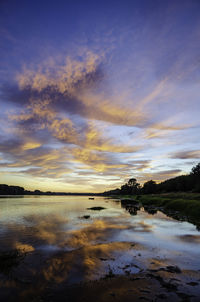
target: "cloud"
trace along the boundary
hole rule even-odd
[[[117,104],[116,98],[110,97],[108,98],[103,94],[99,92],[89,92],[91,86],[75,87],[73,91],[60,91],[52,83],[51,87],[47,86],[41,91],[37,91],[33,90],[33,87],[27,87],[19,89],[18,87],[4,88],[4,99],[13,103],[19,106],[20,104],[25,107],[21,112],[12,116],[17,120],[23,122],[36,122],[34,118],[36,114],[40,115],[40,118],[46,118],[48,113],[51,117],[53,112],[64,112],[71,115],[79,115],[80,117],[94,120],[98,120],[118,125],[123,125],[143,127],[149,123],[149,117],[143,111],[138,108],[134,108],[130,111],[129,107],[123,106],[126,104]],[[12,115],[10,115],[11,119]]]
[[[170,126],[169,123],[163,124],[165,123],[158,123],[151,126],[147,129],[146,130],[144,136],[147,139],[157,139],[155,138],[163,139],[167,138],[168,139],[170,135],[171,135],[175,132],[177,133],[178,131],[183,130],[190,128],[191,128],[191,125],[187,124],[178,126]]]
[[[79,169],[87,168],[96,172],[96,173],[109,171],[114,173],[123,169],[129,168],[129,164],[123,162],[117,158],[116,152],[135,152],[137,148],[124,147],[119,145],[112,144],[110,140],[107,142],[100,138],[99,134],[96,130],[94,137],[90,135],[86,138],[79,141],[78,146],[74,145],[61,145],[56,148],[44,146],[41,141],[37,141],[26,137],[24,139],[18,138],[11,140],[3,140],[0,144],[0,151],[5,159],[0,162],[0,167],[6,167],[11,170],[18,168],[18,172],[34,176],[41,177],[65,178],[66,175],[74,170]],[[74,137],[74,141],[78,138]]]
[[[36,70],[25,69],[23,74],[19,74],[17,78],[20,89],[7,89],[7,97],[9,101],[23,105],[22,111],[18,108],[16,113],[9,112],[9,120],[14,123],[16,139],[6,140],[0,145],[0,149],[9,162],[0,163],[2,167],[14,168],[27,167],[20,172],[42,177],[62,177],[66,172],[66,166],[70,166],[74,164],[79,164],[84,165],[97,172],[112,171],[128,167],[128,165],[122,162],[110,153],[132,153],[142,149],[142,147],[137,145],[126,145],[116,142],[116,138],[109,138],[102,134],[101,128],[95,125],[95,118],[105,121],[120,123],[128,123],[134,120],[134,125],[140,114],[130,113],[124,109],[111,104],[109,100],[99,100],[97,96],[88,93],[89,90],[96,89],[96,85],[102,78],[102,73],[100,72],[99,65],[100,57],[91,53],[87,53],[86,57],[78,61],[67,58],[66,64],[59,66],[53,61],[44,66],[42,65]],[[55,150],[51,147],[44,146],[52,141],[54,138],[61,145]],[[92,117],[93,121],[84,118],[88,118]],[[31,141],[29,137],[33,137]]]
[[[127,101],[127,95],[123,93],[117,97],[107,95],[103,92],[101,84],[106,81],[101,62],[103,59],[103,55],[97,55],[91,52],[87,52],[81,59],[77,60],[67,57],[65,63],[59,64],[53,60],[41,63],[38,67],[33,69],[29,68],[24,68],[23,72],[17,76],[18,87],[14,86],[10,87],[4,87],[3,96],[5,100],[10,101],[18,105],[21,104],[24,106],[24,112],[15,117],[20,121],[30,121],[34,122],[34,117],[38,114],[40,118],[47,118],[47,114],[54,119],[53,112],[64,112],[68,114],[77,114],[82,117],[95,120],[99,120],[119,125],[124,125],[141,127],[145,127],[152,123],[150,115],[145,112],[144,108],[147,103],[154,101],[164,88],[166,80],[157,85],[154,89],[142,99],[134,105],[131,109],[126,105]]]
[[[71,156],[67,153],[65,148],[59,148],[57,149],[43,146],[40,142],[35,141],[31,140],[14,139],[12,140],[4,140],[0,145],[0,151],[3,155],[4,159],[0,164],[1,167],[5,167],[9,170],[10,169],[20,169],[21,173],[33,175],[41,177],[53,177],[58,178],[65,174],[71,172],[69,161]]]
[[[75,162],[79,162],[89,166],[91,168],[99,172],[107,171],[111,169],[124,168],[128,165],[124,164],[120,164],[118,160],[112,156],[111,155],[100,152],[93,151],[86,149],[77,148],[73,148],[72,151],[73,156]]]
[[[175,169],[174,170],[170,170],[160,171],[153,174],[155,175],[173,175],[178,173],[182,171],[179,169]]]
[[[52,178],[69,184],[76,183],[76,177],[80,176],[78,181],[84,185],[89,184],[90,188],[103,188],[103,181],[101,177],[115,176],[119,178],[129,178],[133,173],[142,179],[150,176],[143,170],[152,168],[150,158],[154,145],[147,145],[147,139],[160,138],[168,138],[172,134],[190,127],[187,123],[183,124],[174,119],[156,115],[157,106],[163,105],[169,97],[169,80],[167,76],[144,88],[141,94],[135,94],[124,85],[118,93],[110,91],[104,55],[88,51],[78,57],[67,57],[63,60],[49,59],[34,66],[25,67],[16,77],[17,85],[4,86],[2,94],[2,103],[8,101],[13,110],[8,110],[8,121],[12,126],[12,133],[8,133],[8,139],[3,138],[0,147],[0,151],[4,159],[0,164],[1,168],[24,175]],[[84,171],[89,173],[93,177],[99,177],[101,184],[95,178],[95,185],[89,178],[80,181]],[[126,139],[129,131],[137,133],[133,137]],[[147,149],[151,152],[144,157],[143,153]],[[104,178],[104,184],[110,185],[113,181],[108,182]],[[142,170],[143,176],[138,175]],[[164,177],[160,174],[157,179]],[[133,153],[136,160],[132,160]],[[70,172],[71,178],[67,177]]]
[[[113,139],[109,139],[104,137],[103,138],[101,134],[97,127],[94,126],[94,123],[90,122],[85,132],[85,138],[84,147],[88,149],[106,152],[126,153],[132,153],[138,151],[142,149],[142,146],[130,146],[126,145],[126,146],[113,143]]]
[[[105,84],[106,79],[103,71],[102,56],[89,52],[78,60],[67,57],[66,62],[59,65],[56,60],[46,61],[49,63],[41,63],[36,69],[25,68],[23,72],[17,76],[18,86],[4,87],[3,96],[5,100],[10,101],[17,105],[23,105],[23,109],[16,114],[10,114],[10,119],[15,120],[22,129],[37,130],[48,129],[52,135],[60,139],[74,143],[74,138],[78,135],[74,133],[76,130],[77,116],[85,122],[87,120],[100,121],[116,125],[137,127],[147,129],[146,138],[150,138],[163,136],[163,130],[175,131],[184,129],[190,127],[190,125],[182,125],[172,124],[170,120],[159,122],[153,121],[154,116],[148,106],[163,103],[163,98],[166,99],[166,93],[169,89],[168,77],[160,81],[157,85],[153,85],[150,91],[146,92],[146,96],[136,99],[130,101],[129,93],[116,96],[109,95],[104,92],[101,86]]]
[[[182,171],[181,169],[174,169],[170,170],[166,170],[162,171],[152,172],[146,173],[148,172],[143,172],[142,175],[139,175],[138,180],[143,183],[149,180],[153,180],[159,182],[163,181],[167,179],[175,177],[180,175]]]
[[[151,168],[151,160],[130,160],[132,161],[128,161],[130,169],[133,169],[137,171],[141,171],[147,168]]]
[[[46,61],[43,65],[38,65],[37,70],[33,70],[25,68],[23,74],[18,74],[17,78],[20,88],[23,89],[29,87],[34,91],[40,92],[45,90],[47,88],[53,88],[60,93],[64,93],[73,94],[76,89],[82,89],[91,85],[98,79],[100,75],[100,71],[98,68],[101,58],[102,57],[89,51],[84,54],[83,60],[75,60],[70,57],[66,57],[65,62],[59,65],[58,63],[51,59]]]
[[[179,159],[200,159],[200,150],[193,150],[189,151],[183,151],[175,152],[170,155],[170,158]]]

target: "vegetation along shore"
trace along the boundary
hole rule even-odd
[[[200,229],[200,163],[193,167],[189,175],[182,175],[157,184],[154,180],[147,181],[142,187],[135,178],[130,179],[126,184],[122,185],[120,189],[118,187],[117,189],[105,192],[104,194],[108,196],[114,196],[122,201],[122,204],[129,210],[132,215],[136,214],[138,209],[140,209],[142,206],[151,213],[153,213],[159,210],[176,219],[189,221],[193,223]]]
[[[9,186],[4,184],[0,184],[0,195],[4,196],[5,195],[86,195],[93,196],[98,195],[107,196],[111,196],[122,200],[122,204],[130,208],[130,212],[133,214],[142,206],[150,212],[152,213],[156,211],[160,210],[177,219],[187,220],[195,224],[200,228],[200,163],[193,167],[188,175],[183,175],[160,182],[159,184],[152,180],[145,182],[142,187],[135,178],[129,179],[127,183],[116,189],[97,194],[95,193],[76,193],[54,192],[43,192],[39,190],[31,191],[26,190],[22,187],[16,186]]]

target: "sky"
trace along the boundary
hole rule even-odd
[[[188,173],[200,160],[200,0],[170,0],[166,1],[148,0],[71,1],[3,0],[0,3],[0,164],[0,183],[22,186],[30,190],[73,192],[100,192],[120,187],[130,178],[136,178],[140,184],[152,179],[158,182],[169,178]]]

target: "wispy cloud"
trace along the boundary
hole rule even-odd
[[[199,24],[199,3],[184,1],[180,5],[179,1],[157,3],[152,10],[151,5],[141,5],[140,1],[133,4],[129,1],[128,5],[121,3],[111,8],[103,3],[99,12],[90,14],[90,10],[83,8],[84,13],[77,16],[77,9],[73,10],[73,14],[68,13],[55,24],[42,28],[43,16],[37,16],[41,21],[36,24],[27,7],[18,6],[12,13],[13,18],[3,19],[5,24],[0,32],[3,38],[3,48],[0,52],[2,60],[2,71],[0,77],[2,81],[0,98],[1,108],[0,166],[2,173],[12,180],[13,175],[22,175],[33,179],[54,180],[56,185],[60,182],[60,187],[65,183],[75,191],[76,178],[86,190],[105,189],[133,176],[143,181],[153,178],[160,180],[181,173],[179,163],[182,158],[181,170],[188,171],[187,158],[199,159],[199,114]],[[18,27],[22,20],[19,11],[30,18],[30,26],[26,19],[21,31]],[[113,18],[106,12],[107,8],[112,12]],[[52,13],[48,5],[47,15]],[[70,22],[76,25],[72,30]],[[65,20],[71,20],[67,26]],[[96,24],[94,29],[90,24]]]
[[[191,151],[187,150],[189,151],[183,151],[175,152],[170,155],[170,158],[179,159],[200,159],[200,150],[189,150]]]
[[[181,169],[176,169],[172,170],[168,170],[153,172],[148,173],[144,173],[140,176],[139,177],[140,181],[143,183],[144,181],[153,180],[157,182],[160,182],[170,178],[172,178],[180,175],[183,174]]]

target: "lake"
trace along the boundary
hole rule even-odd
[[[191,292],[195,301],[200,301],[195,299],[200,296],[199,286],[200,276],[200,233],[193,224],[176,220],[167,216],[159,211],[153,215],[141,208],[135,215],[131,215],[119,200],[102,197],[95,197],[93,201],[86,196],[23,196],[25,197],[0,198],[0,299],[14,301],[17,296],[20,301],[31,301],[30,296],[37,292],[40,296],[48,289],[57,289],[94,280],[110,278],[116,275],[132,276],[146,272],[164,274],[167,278],[173,274],[176,274],[176,285],[179,290]],[[102,207],[102,209],[90,209],[94,207]]]

